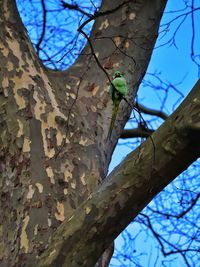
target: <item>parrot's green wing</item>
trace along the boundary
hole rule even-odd
[[[127,91],[127,86],[126,81],[124,77],[119,77],[115,78],[112,82],[112,83],[118,92],[124,96],[126,95]]]
[[[110,86],[109,91],[111,98],[113,102],[112,116],[110,125],[108,133],[106,140],[110,139],[115,123],[120,102],[123,99],[127,92],[127,86],[125,78],[122,76],[120,72],[116,72],[115,76],[116,76],[113,80]]]

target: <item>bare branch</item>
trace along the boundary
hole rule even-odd
[[[150,129],[144,128],[139,127],[135,129],[124,129],[120,137],[120,138],[125,139],[129,138],[144,137],[146,138],[150,136],[150,135],[155,131]]]
[[[103,67],[98,59],[96,55],[92,44],[89,38],[85,32],[83,31],[81,27],[77,30],[82,34],[83,34],[83,35],[87,40],[91,50],[92,54],[94,57],[97,64],[100,68],[105,74],[110,83],[112,83],[111,79],[110,79],[109,75]]]
[[[157,110],[149,108],[139,103],[135,103],[137,104],[135,105],[138,109],[141,112],[145,114],[156,116],[162,118],[164,120],[166,120],[168,117],[168,115],[164,112],[160,110]]]
[[[39,55],[40,46],[42,42],[45,35],[46,27],[46,12],[47,14],[45,4],[45,0],[41,0],[43,13],[43,19],[42,32],[37,44],[36,45],[36,50]]]
[[[151,222],[151,221],[148,216],[143,213],[139,213],[147,220],[142,220],[142,224],[143,222],[151,231],[153,235],[158,242],[161,248],[161,250],[164,256],[166,256],[179,253],[183,258],[186,264],[186,266],[190,267],[190,266],[187,259],[185,255],[185,251],[186,252],[192,251],[189,249],[185,250],[181,250],[172,243],[167,240],[156,231],[153,226]],[[169,246],[171,250],[168,252],[165,251],[165,247],[164,246],[165,243]]]
[[[96,13],[85,21],[79,28],[78,31],[82,30],[88,23],[95,19],[99,17],[104,16],[111,14],[115,12],[121,8],[125,5],[126,5],[131,2],[133,1],[127,0],[129,1],[125,1],[121,4],[112,9],[104,11],[105,12],[101,12],[101,11]]]
[[[82,14],[88,16],[88,17],[92,17],[92,14],[89,13],[80,8],[77,4],[71,4],[64,2],[66,1],[61,1],[62,4],[65,9],[68,9],[78,11]]]
[[[173,213],[169,213],[161,211],[157,209],[156,210],[150,207],[147,208],[151,211],[151,212],[159,214],[167,218],[173,217],[174,218],[178,218],[176,219],[184,217],[195,205],[200,197],[200,193],[198,193],[195,198],[192,199],[189,206],[186,208],[188,209],[186,209],[181,212],[177,214]]]
[[[181,213],[177,215],[177,218],[181,218],[187,214],[195,205],[200,197],[200,193],[198,194],[196,194],[198,195],[194,198],[192,200],[189,207],[185,210],[181,212]]]

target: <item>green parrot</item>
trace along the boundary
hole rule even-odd
[[[106,140],[110,139],[115,123],[119,106],[120,103],[122,99],[124,99],[125,96],[127,92],[127,84],[125,79],[122,74],[118,71],[117,70],[114,74],[113,79],[110,86],[109,91],[113,104],[112,115],[109,129],[108,134]]]

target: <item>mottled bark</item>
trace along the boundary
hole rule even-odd
[[[80,205],[91,195],[106,176],[113,150],[130,113],[130,109],[126,102],[122,102],[117,120],[117,124],[110,143],[105,142],[110,121],[112,104],[109,98],[107,90],[109,83],[107,77],[95,61],[89,46],[84,49],[83,53],[69,70],[62,72],[58,72],[46,69],[38,59],[20,19],[13,1],[9,0],[0,1],[0,125],[0,205],[1,215],[0,238],[0,266],[5,267],[35,266],[35,259],[45,252],[48,246],[48,240],[59,226],[77,214],[80,209]],[[131,1],[115,12],[106,16],[97,17],[90,39],[96,56],[101,64],[110,76],[116,68],[125,73],[129,86],[129,101],[134,98],[139,84],[146,70],[158,32],[159,23],[166,1],[154,0],[150,1]],[[102,242],[101,231],[95,242],[99,244],[95,258],[100,255],[113,239],[109,238],[110,242]],[[67,266],[71,266],[71,251],[77,248],[80,237],[75,234],[73,238],[74,242],[70,243],[69,256]],[[123,2],[104,0],[102,6],[101,11],[109,10]],[[86,212],[95,225],[96,215],[86,209]],[[83,230],[83,240],[86,249],[88,245]],[[94,265],[94,257],[86,260]],[[118,232],[123,229],[120,225],[116,225]],[[76,223],[69,231],[75,232]],[[120,197],[124,198],[123,191]],[[106,221],[103,225],[107,226]]]

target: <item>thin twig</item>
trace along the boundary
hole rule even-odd
[[[45,4],[45,0],[41,0],[43,12],[43,20],[42,31],[39,41],[38,39],[38,43],[36,45],[37,54],[39,54],[40,46],[42,42],[45,35],[46,27],[46,13],[47,15]]]

